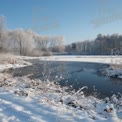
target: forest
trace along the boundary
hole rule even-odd
[[[114,34],[110,35],[106,35],[98,34],[96,38],[93,40],[87,40],[79,42],[75,42],[71,44],[66,46],[66,51],[69,52],[75,52],[80,54],[95,55],[121,55],[122,53],[122,35]]]

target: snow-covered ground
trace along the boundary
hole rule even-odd
[[[29,62],[25,61],[22,59],[14,56],[13,58],[13,55],[11,60],[10,56],[10,54],[7,59],[7,55],[6,57],[4,56],[2,60],[0,58],[1,63],[0,61],[0,72],[2,72],[8,69],[12,68],[13,69],[21,67],[25,67],[31,65],[33,65]],[[1,54],[0,56],[1,58]],[[2,54],[2,56],[3,56],[3,55]]]
[[[22,64],[0,64],[0,72],[1,72],[10,68],[16,69],[15,68],[25,67],[29,65],[31,65],[31,63],[27,62],[29,63],[26,62]]]
[[[78,56],[80,55],[76,56],[68,56],[70,55],[66,56],[67,55],[63,56],[52,56],[38,57],[28,57],[24,56],[20,57],[17,58],[24,59],[39,59],[45,61],[68,61],[83,62],[88,62],[99,63],[114,64],[122,64],[122,56],[91,56],[93,55],[89,56]]]
[[[14,77],[10,74],[2,73],[0,73],[0,122],[122,122],[122,97],[119,93],[117,98],[114,94],[109,100],[109,98],[103,99],[105,100],[100,100],[96,98],[91,96],[85,97],[83,91],[83,89],[88,87],[81,88],[79,91],[75,92],[76,91],[67,92],[66,87],[60,87],[59,85],[52,82],[46,81],[44,82],[40,80],[34,80],[27,77],[29,76],[21,77]],[[89,56],[91,57],[85,56],[53,56],[49,57],[35,57],[37,58],[29,57],[16,57],[21,60],[26,59],[36,59],[54,61],[78,61],[104,63],[108,63],[109,65],[111,61],[111,57]],[[25,62],[27,63],[13,64],[8,64],[0,65],[1,67],[0,66],[1,71],[8,68],[13,68],[30,65],[32,64]],[[121,59],[121,57],[116,57],[117,60]]]
[[[32,80],[26,77],[14,77],[14,79],[11,75],[7,74],[0,74],[1,87],[0,94],[0,121],[3,122],[56,122],[82,122],[80,121],[87,122],[121,122],[122,116],[122,97],[117,98],[114,94],[109,101],[108,97],[104,100],[100,100],[96,98],[91,96],[85,97],[83,93],[83,89],[88,87],[81,88],[78,92],[73,91],[69,92],[66,91],[67,88],[65,87],[62,88],[58,85],[48,81],[43,82],[39,80]]]

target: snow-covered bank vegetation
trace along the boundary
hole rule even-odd
[[[108,77],[115,78],[117,78],[122,79],[122,68],[116,68],[108,67],[110,68],[100,69],[99,71],[100,73]]]
[[[33,64],[29,63],[31,62],[24,61],[23,59],[18,58],[14,55],[10,54],[0,54],[0,72],[2,72],[6,70],[11,69],[22,67],[28,66]]]
[[[108,77],[115,78],[117,78],[122,79],[122,57],[120,56],[111,56],[110,61],[110,63],[108,60],[109,67],[108,68],[100,69],[99,72],[100,73]]]
[[[77,91],[67,91],[67,87],[61,87],[53,82],[47,81],[43,81],[30,79],[27,77],[13,77],[9,74],[0,74],[0,85],[1,89],[0,98],[0,105],[1,107],[0,112],[0,116],[1,122],[5,122],[6,121],[11,122],[15,121],[20,122],[26,121],[45,122],[61,122],[63,121],[68,122],[72,121],[75,122],[79,122],[83,121],[88,122],[94,121],[92,122],[121,122],[122,118],[122,99],[121,94],[118,94],[118,96],[113,95],[110,99],[108,98],[103,99],[105,100],[100,100],[92,96],[84,96],[83,89],[87,88],[88,87],[84,87]]]

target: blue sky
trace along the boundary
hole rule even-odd
[[[122,34],[122,14],[121,16],[122,10],[121,8],[122,2],[121,0],[0,0],[0,15],[4,15],[6,18],[7,27],[10,29],[22,28],[27,29],[31,29],[39,34],[44,35],[63,35],[65,38],[66,43],[71,43],[77,41],[81,41],[89,39],[94,39],[98,33],[107,34],[117,33]],[[99,26],[96,27],[96,23],[99,23]]]

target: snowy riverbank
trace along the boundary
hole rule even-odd
[[[94,121],[92,122],[121,122],[122,116],[122,98],[120,94],[118,98],[114,95],[109,99],[110,98],[103,99],[105,100],[100,100],[96,98],[91,96],[85,97],[83,93],[83,89],[88,87],[81,88],[78,92],[73,91],[69,92],[66,91],[66,87],[61,88],[59,85],[48,81],[43,82],[39,80],[32,80],[26,77],[12,77],[11,75],[7,74],[0,74],[1,87],[0,98],[0,116],[1,122],[24,122],[22,121],[31,122],[63,122],[61,121],[68,122],[79,122],[83,121],[88,122]]]
[[[6,70],[11,68],[12,69],[23,67],[30,66],[28,65],[33,65],[29,62],[25,61],[19,57],[15,56],[8,54],[10,55],[0,54],[0,72],[2,72]]]
[[[88,87],[81,88],[78,92],[73,91],[67,92],[67,88],[65,87],[60,87],[60,85],[48,81],[34,80],[27,77],[29,76],[21,77],[14,77],[10,74],[4,73],[0,73],[0,122],[25,122],[23,121],[30,122],[63,122],[61,121],[68,122],[82,122],[80,121],[87,122],[121,122],[122,120],[122,97],[120,93],[118,93],[118,96],[113,95],[111,98],[106,98],[103,100],[98,99],[92,96],[87,96],[89,97],[84,96],[83,89]],[[106,58],[108,59],[97,57],[99,58],[93,57],[63,57],[54,56],[52,57],[39,57],[41,58],[35,57],[37,58],[29,57],[16,57],[20,60],[27,59],[40,59],[40,61],[44,60],[48,61],[52,60],[53,61],[82,61],[80,62],[85,61],[87,60],[88,62],[93,61],[98,63],[102,62],[103,63],[110,63],[110,57]],[[1,65],[1,70],[6,68],[14,68],[18,67],[31,65],[32,64],[25,62],[27,63],[23,63],[7,64]]]

